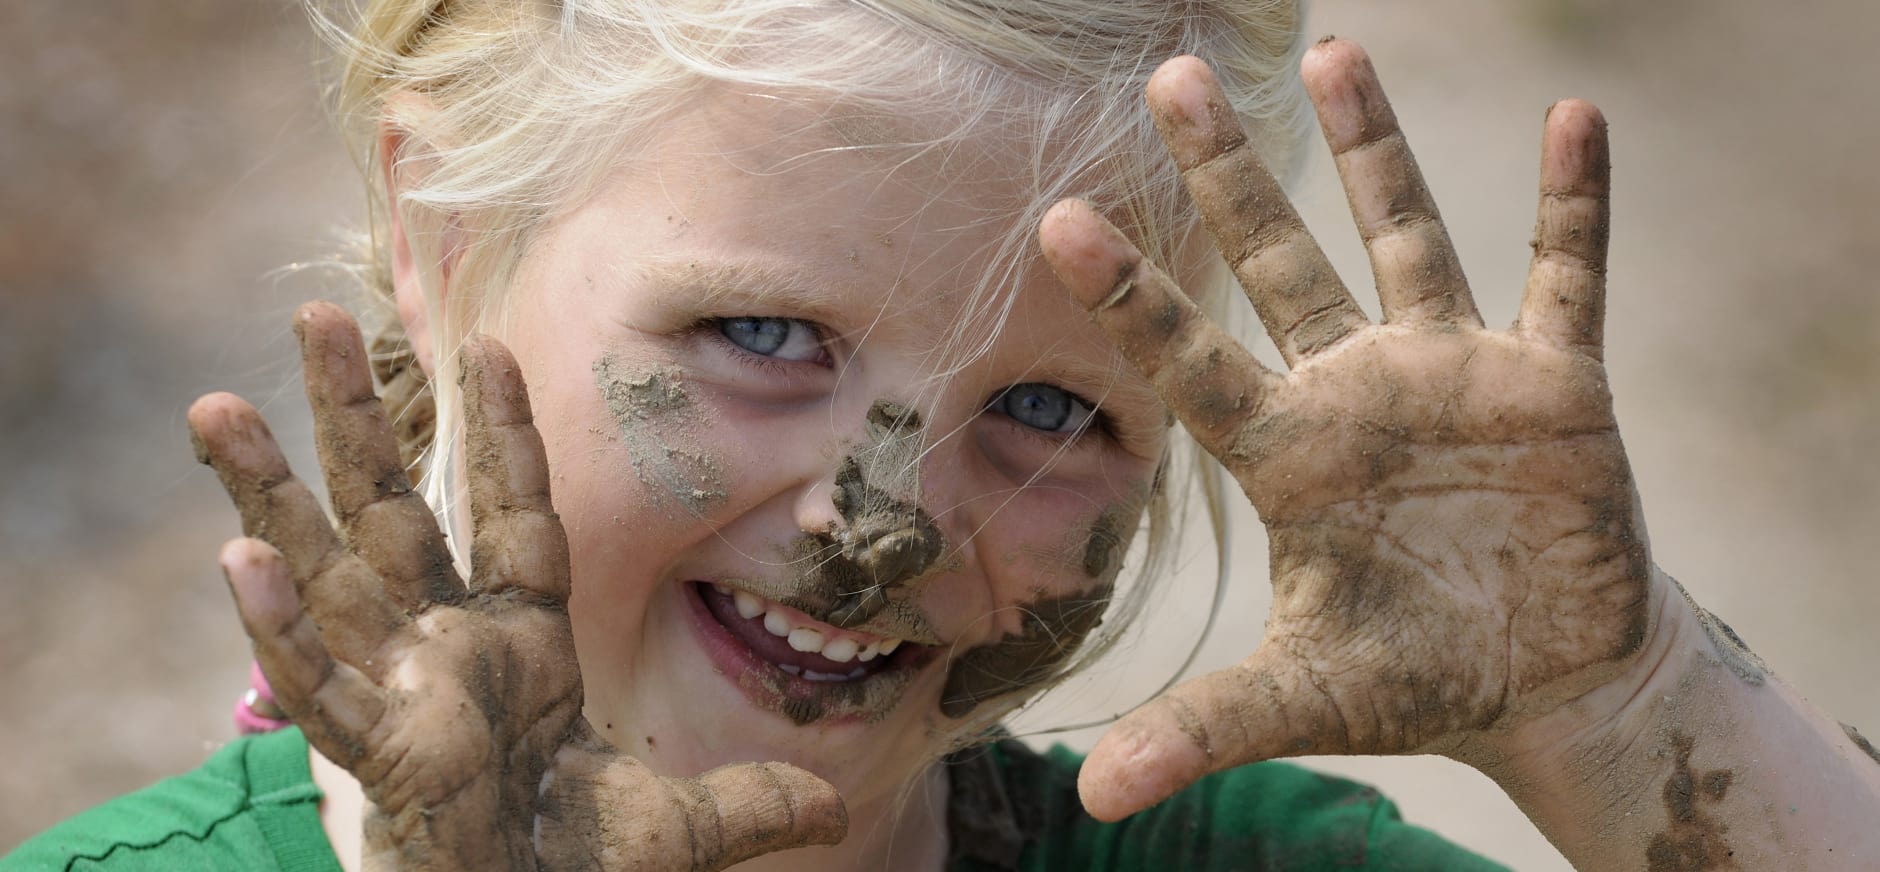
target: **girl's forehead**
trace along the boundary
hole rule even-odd
[[[622,244],[620,267],[633,271],[661,262],[678,262],[708,276],[750,271],[754,288],[835,291],[851,286],[900,297],[902,305],[925,311],[967,304],[972,297],[1017,292],[1029,297],[1033,285],[1063,303],[1061,290],[1038,254],[1024,204],[1030,201],[1020,162],[994,157],[1005,150],[990,140],[934,142],[932,126],[854,106],[719,92],[709,94],[665,125],[649,147],[614,168],[591,205],[619,226],[620,220],[658,214],[653,246],[609,233]]]
[[[1034,169],[1018,156],[1029,152],[1028,145],[1012,132],[990,123],[972,123],[933,115],[897,115],[881,108],[808,96],[776,97],[710,89],[662,128],[651,147],[621,169],[629,174],[644,165],[669,176],[676,172],[722,183],[731,181],[744,195],[766,192],[797,194],[788,203],[871,214],[895,221],[912,217],[895,213],[942,209],[984,213],[981,220],[949,229],[991,232],[1013,229],[994,221],[1030,199]]]

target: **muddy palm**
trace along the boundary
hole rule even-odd
[[[1385,323],[1372,325],[1354,302],[1272,178],[1262,169],[1207,68],[1191,57],[1166,64],[1149,86],[1149,104],[1206,222],[1291,370],[1271,372],[1207,319],[1180,290],[1086,204],[1062,203],[1040,229],[1045,251],[1062,277],[1197,438],[1236,477],[1269,529],[1274,600],[1263,643],[1245,662],[1181,686],[1122,721],[1096,747],[1081,776],[1085,803],[1100,817],[1117,818],[1160,799],[1202,774],[1253,760],[1308,753],[1474,752],[1479,736],[1543,714],[1613,679],[1638,659],[1658,592],[1600,358],[1609,181],[1604,123],[1591,105],[1570,101],[1554,107],[1547,122],[1535,253],[1519,322],[1509,331],[1484,330],[1440,218],[1367,59],[1355,45],[1331,41],[1308,56],[1305,74],[1375,272]]]
[[[369,801],[364,854],[368,868],[710,870],[782,848],[840,841],[847,826],[841,801],[826,782],[781,763],[728,766],[694,779],[661,778],[594,736],[581,716],[582,687],[566,611],[569,577],[567,540],[550,504],[547,467],[517,367],[507,351],[490,339],[471,341],[462,352],[468,474],[474,530],[470,579],[460,581],[430,510],[411,489],[380,403],[373,394],[365,351],[355,324],[333,305],[309,304],[296,317],[322,465],[340,529],[335,532],[309,489],[294,477],[254,407],[226,393],[203,397],[188,414],[200,458],[214,466],[241,514],[246,535],[225,548],[223,560],[244,623],[279,701],[316,749],[357,776]]]

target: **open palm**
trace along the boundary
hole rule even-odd
[[[1080,779],[1085,803],[1099,817],[1116,818],[1156,801],[1203,774],[1242,763],[1294,754],[1435,752],[1453,749],[1480,731],[1538,715],[1605,682],[1636,657],[1648,628],[1651,570],[1634,488],[1617,431],[1601,358],[1608,177],[1604,123],[1590,105],[1570,100],[1552,109],[1547,126],[1535,253],[1519,321],[1510,331],[1485,330],[1434,204],[1367,60],[1355,44],[1333,40],[1312,49],[1305,74],[1375,272],[1385,323],[1373,325],[1356,305],[1276,183],[1262,168],[1210,71],[1194,57],[1170,61],[1149,84],[1149,104],[1203,218],[1290,368],[1282,375],[1258,363],[1088,205],[1060,203],[1040,230],[1045,253],[1075,294],[1202,444],[1239,482],[1269,530],[1274,601],[1262,644],[1247,661],[1177,687],[1122,721],[1095,748]]]

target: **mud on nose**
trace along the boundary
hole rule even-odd
[[[830,500],[843,521],[842,528],[824,535],[840,547],[837,556],[824,567],[824,577],[834,580],[836,606],[827,619],[837,626],[850,626],[872,618],[888,605],[888,589],[903,585],[931,571],[945,549],[945,538],[931,517],[919,505],[919,468],[922,422],[917,411],[891,400],[876,401],[866,414],[867,440],[841,461]]]
[[[886,587],[900,584],[924,573],[937,561],[944,542],[939,532],[921,512],[910,526],[887,533],[867,546],[857,560],[878,585]]]
[[[856,536],[845,543],[837,560],[848,565],[839,574],[847,581],[837,593],[838,603],[828,620],[837,626],[851,626],[874,617],[888,604],[887,592],[925,574],[937,563],[945,544],[944,537],[925,512],[917,509],[902,524],[873,535]]]

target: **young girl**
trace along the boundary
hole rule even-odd
[[[349,38],[341,107],[371,157],[381,288],[396,314],[371,356],[351,317],[324,303],[295,317],[336,528],[287,466],[254,408],[227,394],[203,397],[188,416],[200,456],[220,474],[244,521],[221,559],[274,702],[292,727],[232,743],[199,771],[98,808],[26,844],[6,868],[1030,869],[1489,868],[1433,836],[1403,825],[1373,792],[1262,759],[1307,753],[1446,753],[1494,777],[1577,865],[1603,869],[1858,869],[1879,859],[1880,768],[1862,739],[1809,708],[1653,564],[1600,363],[1607,186],[1604,123],[1587,103],[1557,104],[1547,120],[1534,263],[1518,325],[1486,330],[1380,86],[1356,46],[1329,40],[1304,53],[1294,3],[676,0],[376,0]],[[1151,556],[1195,485],[1178,474],[1175,420],[1234,477],[1268,526],[1275,599],[1265,638],[1242,665],[1182,685],[1119,722],[1085,760],[997,741],[1000,718],[1096,651],[1154,589],[1155,562],[1126,575],[1121,560],[1141,527]],[[1292,165],[1305,93],[1309,91],[1373,262],[1386,323],[1366,321],[1264,168]],[[1228,269],[1253,302],[1290,372],[1266,370],[1203,313],[1226,303]]]

